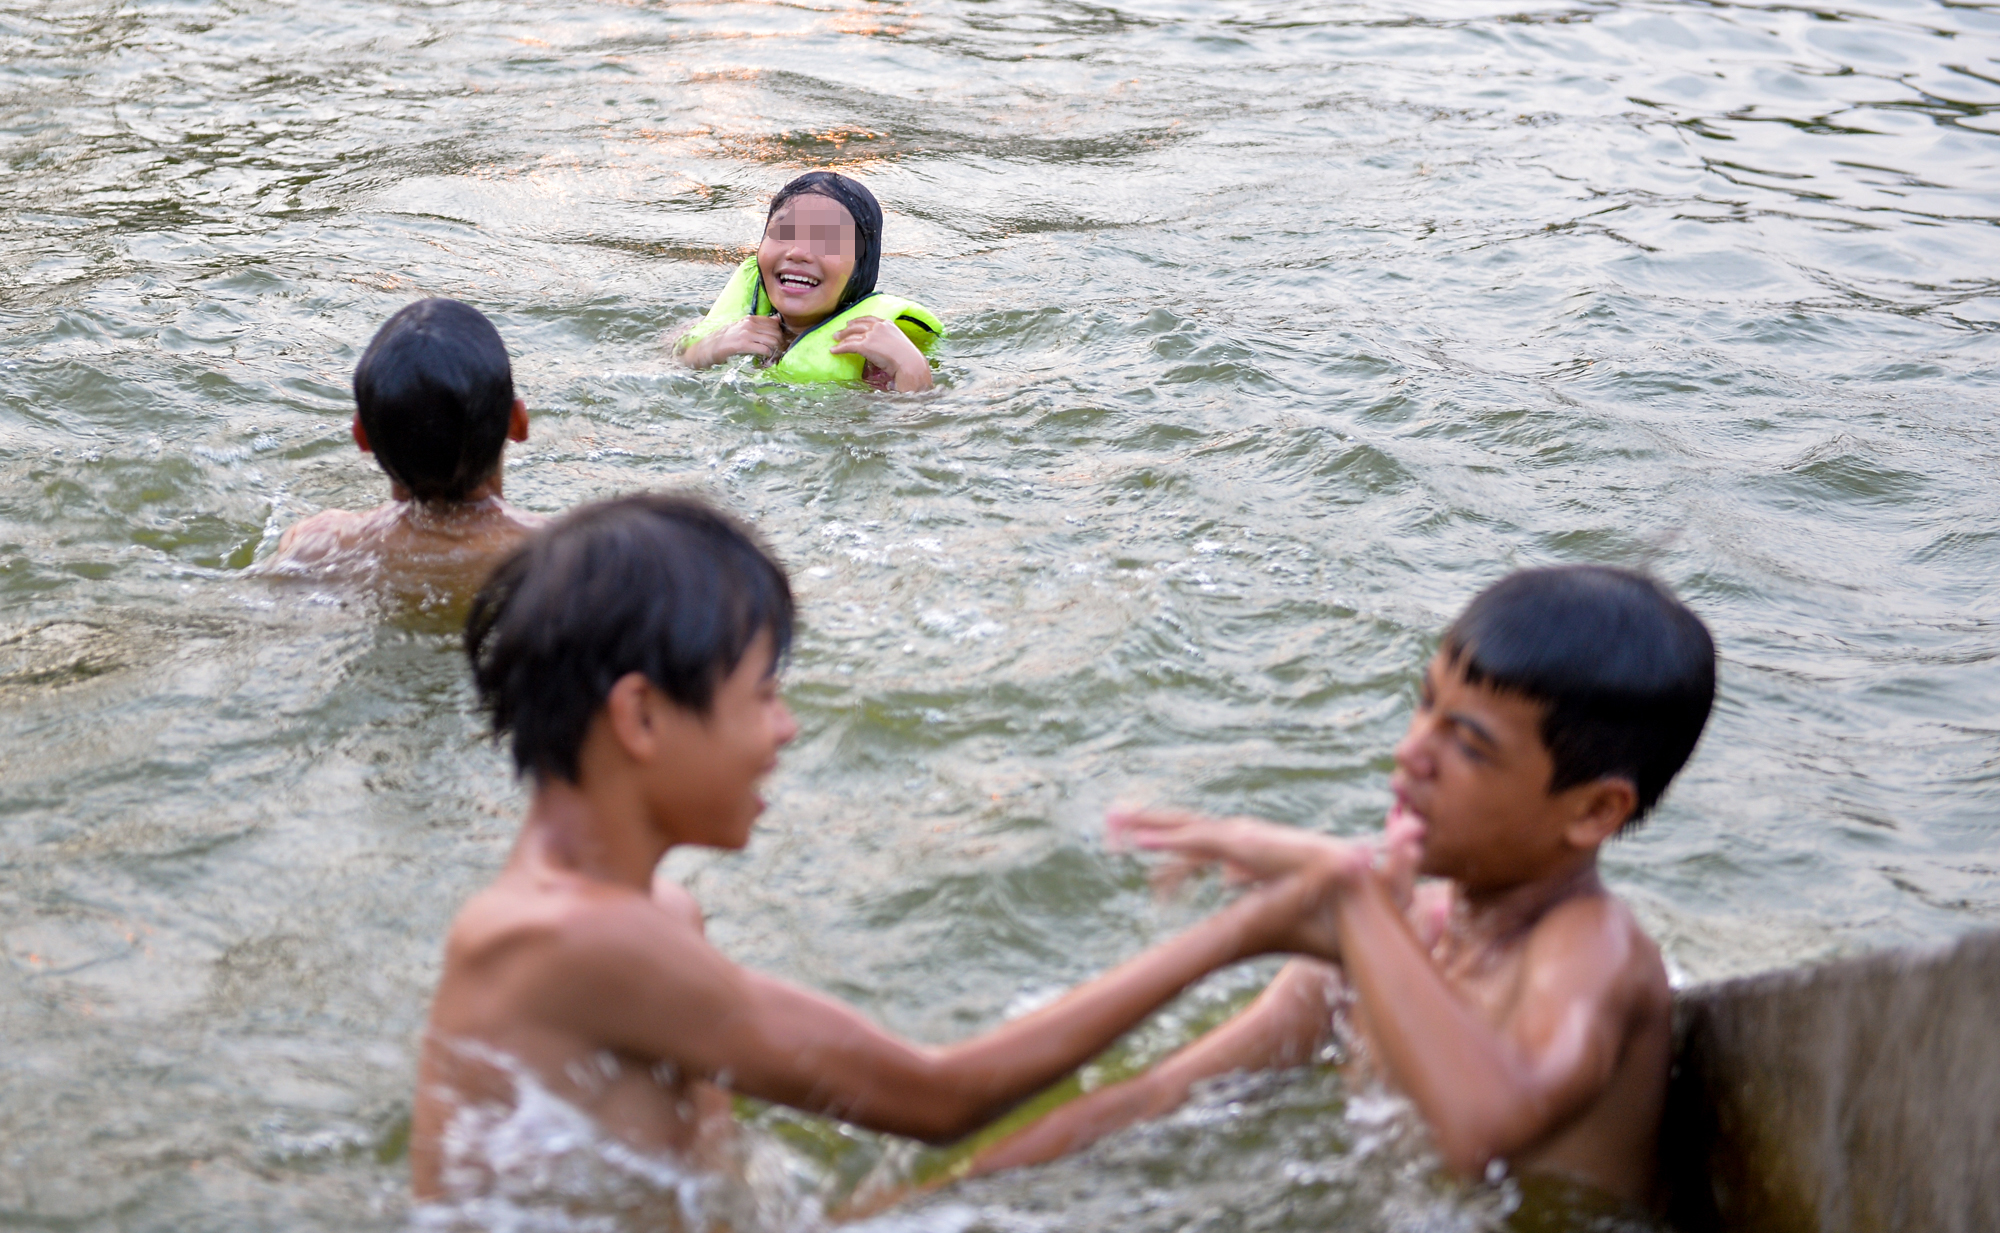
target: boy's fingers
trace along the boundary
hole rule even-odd
[[[1156,895],[1164,898],[1173,895],[1191,878],[1203,870],[1207,863],[1181,859],[1175,859],[1161,863],[1148,873],[1148,881]]]
[[[1225,885],[1239,887],[1266,880],[1252,868],[1223,859],[1221,863]]]
[[[1156,808],[1114,808],[1106,814],[1107,831],[1118,838],[1145,846],[1145,841],[1197,828],[1214,820],[1191,811]]]
[[[1219,864],[1225,886],[1240,887],[1264,881],[1253,870],[1231,862],[1198,857],[1177,856],[1156,866],[1148,875],[1148,882],[1157,895],[1164,898],[1173,895],[1190,880]]]
[[[1381,842],[1381,849],[1385,870],[1395,876],[1413,880],[1416,867],[1420,860],[1426,828],[1418,817],[1399,804],[1391,809],[1385,821]]]
[[[1231,822],[1180,810],[1150,810],[1120,817],[1115,823],[1117,832],[1124,841],[1139,848],[1170,851],[1207,860],[1223,859],[1234,855],[1234,847],[1229,838]]]

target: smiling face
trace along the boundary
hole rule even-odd
[[[1460,667],[1439,653],[1426,668],[1419,702],[1405,737],[1397,744],[1392,782],[1397,807],[1425,826],[1421,873],[1454,879],[1473,891],[1500,889],[1541,876],[1569,860],[1575,849],[1571,825],[1588,805],[1594,782],[1551,794],[1554,764],[1540,733],[1543,705],[1522,696],[1468,683]]]
[[[771,215],[758,251],[758,262],[766,295],[790,328],[796,331],[812,327],[830,315],[839,302],[856,265],[858,238],[856,223],[845,207],[823,195],[803,194],[788,201]]]
[[[797,735],[798,725],[781,698],[769,632],[758,634],[733,670],[718,683],[706,715],[677,706],[660,694],[652,695],[653,721],[661,724],[661,740],[647,770],[649,792],[673,842],[732,849],[743,848],[765,803],[757,790],[761,780],[776,768],[779,751]]]

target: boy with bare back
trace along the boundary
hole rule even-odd
[[[496,562],[543,522],[539,516],[516,510],[502,499],[502,457],[507,441],[526,441],[529,423],[525,404],[514,395],[510,361],[496,328],[481,312],[459,301],[433,298],[412,303],[396,313],[378,330],[355,369],[353,387],[357,409],[351,432],[360,451],[372,454],[390,481],[390,502],[367,511],[328,510],[305,519],[286,530],[264,571],[277,574],[345,577],[433,595],[465,596],[477,587]]]
[[[962,1136],[1078,1066],[1209,969],[1263,952],[1319,953],[1333,946],[1320,905],[1338,863],[1305,859],[1202,923],[1043,1008],[955,1046],[927,1047],[896,1038],[836,1001],[735,965],[704,940],[701,911],[685,890],[653,878],[663,854],[679,844],[741,849],[763,804],[756,790],[798,728],[779,696],[777,673],[793,633],[793,601],[784,573],[734,521],[693,499],[638,495],[572,511],[498,567],[474,601],[465,634],[478,693],[533,789],[520,835],[505,868],[454,919],[421,1053],[412,1142],[413,1188],[420,1199],[464,1203],[562,1173],[509,1153],[524,1136],[497,1145],[478,1133],[530,1098],[552,1097],[630,1153],[698,1169],[728,1167],[731,1091],[934,1142]]]
[[[1518,1174],[1553,1174],[1639,1207],[1653,1200],[1653,1164],[1670,1063],[1670,989],[1658,950],[1597,874],[1599,845],[1641,819],[1694,749],[1714,694],[1714,644],[1700,620],[1648,577],[1612,568],[1569,567],[1515,573],[1478,596],[1450,628],[1425,672],[1416,713],[1395,752],[1394,802],[1378,845],[1347,842],[1263,822],[1151,810],[1112,818],[1113,828],[1134,843],[1197,863],[1222,862],[1258,881],[1330,862],[1336,890],[1313,908],[1316,932],[1336,940],[1319,958],[1295,960],[1247,1010],[1144,1074],[1088,1093],[984,1152],[970,1166],[976,1174],[1050,1159],[1181,1104],[1195,1081],[1230,1071],[1304,1064],[1331,1037],[1336,1010],[1347,1004],[1363,1058],[1415,1103],[1449,1169],[1476,1178],[1498,1160]]]

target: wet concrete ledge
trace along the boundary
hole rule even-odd
[[[1677,1058],[1662,1141],[1662,1168],[1672,1222],[1687,1233],[1872,1233],[1905,1229],[1930,1233],[1989,1233],[2000,1229],[2000,930],[1970,935],[1943,949],[1886,953],[1693,988],[1679,996],[1676,1009]]]

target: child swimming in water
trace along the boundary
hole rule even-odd
[[[976,1158],[974,1174],[1045,1161],[1181,1104],[1195,1081],[1231,1071],[1304,1065],[1333,1034],[1336,1008],[1350,1001],[1363,1056],[1415,1103],[1450,1169],[1476,1179],[1497,1159],[1519,1174],[1566,1179],[1633,1206],[1649,1203],[1671,1051],[1671,993],[1658,949],[1597,873],[1598,848],[1649,812],[1694,748],[1712,706],[1715,647],[1702,621],[1648,577],[1606,567],[1574,567],[1517,572],[1474,598],[1427,667],[1410,729],[1394,751],[1393,804],[1378,847],[1247,819],[1215,820],[1166,811],[1114,817],[1114,828],[1140,846],[1228,864],[1254,877],[1285,876],[1317,860],[1342,865],[1335,895],[1313,909],[1334,944],[1315,960],[1294,960],[1250,1008],[1146,1073],[1080,1097]],[[1443,880],[1413,888],[1417,873]]]
[[[757,356],[764,375],[789,382],[864,381],[879,388],[910,392],[933,388],[928,352],[943,332],[939,320],[920,304],[876,291],[884,217],[875,196],[859,182],[833,172],[817,171],[794,178],[773,197],[758,252],[743,262],[708,314],[676,342],[676,356],[691,368],[704,369],[739,355]]]
[[[835,1000],[739,966],[705,940],[701,910],[686,890],[654,877],[663,855],[678,845],[740,850],[764,806],[756,788],[799,729],[779,696],[778,670],[793,636],[793,599],[784,573],[735,521],[692,499],[644,494],[575,509],[500,566],[474,602],[465,633],[477,692],[532,788],[525,819],[505,868],[455,916],[421,1050],[410,1154],[417,1197],[460,1205],[562,1182],[561,1169],[521,1155],[524,1141],[480,1132],[549,1095],[589,1119],[624,1152],[712,1173],[730,1167],[731,1091],[931,1142],[960,1138],[1074,1068],[1210,969],[1261,953],[1326,949],[1312,904],[1327,887],[1320,865],[1271,880],[1206,920],[1048,1005],[959,1044],[931,1047],[899,1039]],[[547,1200],[572,1205],[581,1197],[558,1189]]]
[[[495,563],[543,523],[539,516],[514,509],[501,496],[505,444],[527,440],[527,407],[515,395],[507,351],[495,327],[480,311],[460,301],[435,297],[410,304],[393,315],[377,332],[354,370],[353,389],[357,408],[350,431],[359,450],[372,455],[390,482],[390,501],[368,511],[328,510],[302,520],[283,533],[274,555],[259,568],[267,573],[345,576],[439,596],[470,596]]]

